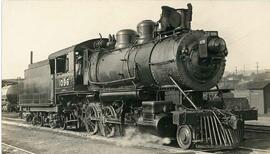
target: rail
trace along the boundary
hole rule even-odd
[[[249,132],[262,133],[266,134],[270,134],[270,126],[260,125],[245,124],[245,131]]]

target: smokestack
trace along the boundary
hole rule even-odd
[[[30,54],[30,64],[33,64],[33,51],[31,51]]]

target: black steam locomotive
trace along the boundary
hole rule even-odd
[[[48,59],[35,63],[31,63],[25,72],[24,91],[20,96],[20,110],[27,114],[26,120],[36,125],[43,126],[47,125],[53,128],[58,127],[64,129],[72,127],[84,128],[91,134],[99,134],[109,137],[117,135],[123,135],[127,126],[135,126],[144,130],[149,130],[160,136],[176,138],[178,143],[181,148],[187,149],[193,146],[212,148],[234,147],[240,143],[243,137],[244,121],[257,119],[257,111],[249,108],[246,102],[239,99],[223,97],[224,90],[218,89],[217,85],[223,75],[226,62],[225,58],[228,54],[225,41],[219,37],[217,31],[191,30],[192,7],[189,3],[187,9],[176,9],[163,5],[160,21],[156,22],[149,20],[144,20],[137,25],[137,32],[129,29],[120,30],[115,36],[110,34],[108,38],[98,38],[89,40],[54,53],[50,54]],[[211,92],[214,96],[210,97]]]

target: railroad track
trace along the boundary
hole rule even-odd
[[[15,121],[21,122],[19,121],[24,122],[26,121],[23,119],[16,118],[2,117],[2,120]]]
[[[219,149],[205,150],[201,150],[204,152],[211,153],[226,154],[232,153],[247,154],[251,153],[260,154],[269,154],[270,152],[270,150],[259,149],[247,147],[245,147],[239,146],[241,147],[230,149],[221,149],[223,150]]]
[[[199,149],[194,151],[196,152],[200,152],[205,153],[203,152],[210,153],[220,153],[218,154],[227,153],[225,154],[232,153],[241,153],[254,152],[259,154],[270,153],[270,150],[258,149],[246,147],[237,147],[239,148],[231,149],[222,149],[224,150],[218,149],[213,149],[209,150]],[[256,125],[252,125],[246,124],[245,127],[246,131],[253,132],[265,133],[270,134],[270,126]],[[6,117],[2,119],[6,120],[11,121],[12,124],[23,121],[22,119],[6,118]],[[83,133],[74,132],[70,131],[62,131],[64,132],[68,132],[68,134],[73,134],[77,136],[82,136]],[[42,127],[39,129],[44,129],[53,131],[62,132],[61,130],[46,128],[47,127]],[[176,151],[174,150],[178,148],[173,147],[175,146],[169,147],[171,146],[164,146],[169,149],[171,150],[169,151]],[[102,137],[97,137],[98,140],[103,139]],[[29,124],[23,124],[21,123],[22,126],[27,125]],[[95,139],[95,137],[91,137],[91,138]],[[28,152],[29,154],[28,150],[26,153]],[[6,146],[8,146],[7,144]],[[163,146],[162,148],[164,148]],[[3,146],[3,143],[2,144]]]
[[[38,130],[46,131],[48,132],[52,132],[56,134],[61,134],[67,136],[71,136],[81,138],[89,139],[101,142],[104,142],[104,144],[109,143],[114,144],[118,146],[126,146],[121,144],[124,142],[121,142],[120,138],[107,138],[102,136],[94,135],[89,135],[85,132],[78,132],[69,130],[53,129],[45,127],[39,127],[31,125],[27,123],[23,123],[15,120],[7,119],[9,121],[3,120],[2,121],[2,125],[9,125],[16,126],[33,129]],[[170,153],[174,154],[175,153],[190,153],[195,154],[195,152],[199,154],[206,154],[206,153],[198,151],[190,150],[183,150],[178,147],[171,146],[167,145],[163,145],[154,143],[146,143],[142,145],[130,144],[132,145],[126,145],[128,146],[140,148],[149,148],[158,149],[166,151],[168,151],[163,154],[167,153],[170,154]],[[20,151],[24,150],[23,148],[22,150],[18,147],[17,147],[10,145],[5,145],[7,146],[16,149]]]
[[[21,148],[16,146],[5,143],[2,142],[2,152],[5,153],[13,153],[28,154],[36,154],[32,152]]]
[[[260,153],[265,154],[263,153],[268,154],[270,153],[270,150],[259,149],[246,147],[239,147],[240,150],[244,150],[253,152],[258,153]]]
[[[257,125],[245,124],[245,131],[248,132],[263,133],[270,134],[270,126],[261,125]]]

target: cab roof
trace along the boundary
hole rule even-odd
[[[68,54],[69,52],[73,52],[75,47],[77,46],[75,45],[70,47],[69,47],[56,52],[55,52],[51,54],[50,54],[48,58],[50,59],[54,59],[60,56]]]
[[[50,59],[54,59],[58,57],[69,53],[69,52],[80,51],[81,51],[88,48],[89,50],[89,48],[93,48],[93,43],[98,40],[100,40],[100,38],[96,38],[98,39],[94,39],[88,40],[83,42],[72,46],[50,54],[48,58]]]

